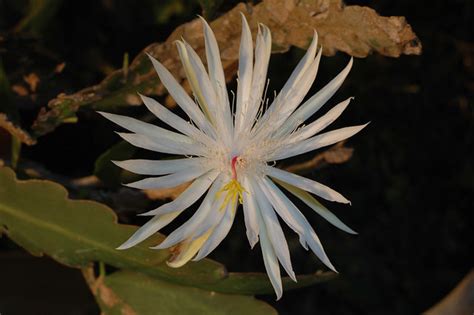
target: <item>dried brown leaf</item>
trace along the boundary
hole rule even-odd
[[[22,96],[27,96],[29,93],[27,89],[22,85],[16,84],[11,87],[11,88],[17,95]]]
[[[474,308],[474,270],[471,270],[453,290],[439,302],[433,306],[428,310],[424,312],[424,314],[431,315],[458,314],[456,315],[472,315]]]
[[[102,310],[104,315],[111,313],[118,308],[121,312],[121,314],[128,315],[135,315],[137,314],[130,305],[126,303],[110,288],[104,283],[104,276],[95,277],[94,270],[92,266],[82,269],[82,274],[92,293],[96,299]]]
[[[21,142],[27,145],[32,145],[36,144],[36,140],[31,137],[28,133],[12,122],[8,119],[7,115],[0,113],[0,128],[2,128],[12,135],[17,137]]]
[[[309,172],[315,169],[321,168],[326,164],[339,164],[347,162],[352,156],[353,152],[353,148],[344,147],[343,142],[340,142],[327,150],[314,156],[313,158],[307,161],[301,163],[290,165],[284,169],[288,171],[294,173],[302,173]]]
[[[36,73],[31,73],[23,77],[23,80],[28,84],[30,89],[32,92],[36,92],[38,86],[40,82],[40,79]]]
[[[246,15],[255,35],[258,23],[264,23],[272,30],[273,52],[283,52],[294,46],[305,48],[309,45],[314,29],[318,31],[324,55],[332,55],[337,51],[342,51],[357,57],[365,57],[373,51],[396,58],[402,54],[421,54],[421,44],[404,17],[381,17],[373,9],[359,6],[344,6],[341,0],[266,0],[256,5],[241,3],[211,23],[220,48],[223,66],[228,80],[236,73],[241,29],[241,11]],[[49,102],[47,110],[42,110],[32,128],[38,136],[50,132],[60,124],[75,116],[76,111],[82,106],[97,109],[108,109],[121,105],[137,105],[136,92],[159,95],[166,94],[144,52],[147,52],[159,59],[189,91],[176,51],[174,41],[184,37],[200,55],[204,56],[204,45],[202,27],[198,18],[177,28],[164,43],[154,43],[147,47],[133,61],[127,69],[127,77],[122,69],[115,71],[97,85],[89,87],[71,95],[61,95]],[[168,98],[166,104],[171,106],[175,103]]]
[[[175,199],[192,183],[188,182],[172,188],[162,189],[150,189],[142,191],[144,192],[144,193],[149,199],[154,200]]]

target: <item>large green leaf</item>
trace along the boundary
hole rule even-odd
[[[53,182],[42,180],[19,181],[15,179],[15,174],[10,168],[0,168],[0,228],[13,240],[32,253],[38,255],[45,253],[61,263],[76,267],[83,267],[94,261],[101,261],[119,268],[134,269],[164,279],[190,285],[197,285],[205,283],[212,283],[225,276],[226,272],[225,268],[216,262],[207,260],[175,269],[169,267],[164,263],[169,256],[169,252],[165,250],[161,251],[150,250],[148,247],[161,241],[164,236],[157,234],[142,244],[124,252],[115,249],[135,231],[137,227],[118,224],[116,215],[110,208],[97,202],[80,200],[71,200],[67,198],[67,191],[61,186]]]
[[[163,235],[157,234],[141,244],[129,250],[121,251],[114,249],[138,229],[134,226],[118,224],[116,215],[110,208],[97,202],[80,200],[71,200],[67,198],[67,192],[61,185],[45,180],[36,180],[18,181],[11,169],[4,167],[0,169],[0,233],[5,233],[14,241],[35,255],[47,254],[59,262],[75,267],[84,267],[95,261],[100,261],[118,268],[138,271],[160,279],[183,285],[187,285],[226,293],[249,294],[262,294],[273,293],[273,289],[265,274],[255,273],[227,273],[225,267],[214,261],[207,259],[197,262],[191,262],[180,268],[175,269],[167,266],[165,262],[170,255],[168,250],[151,250],[147,247],[158,243],[163,239]],[[303,287],[332,278],[335,274],[328,272],[298,276],[298,283],[294,283],[287,277],[282,278],[285,289]]]
[[[182,286],[159,280],[140,273],[125,271],[120,271],[104,277],[94,278],[90,269],[83,271],[89,285],[104,315],[138,314],[142,315],[153,314],[184,314],[230,314],[262,315],[271,314],[276,314],[275,310],[265,303],[248,296],[222,294],[196,288]]]

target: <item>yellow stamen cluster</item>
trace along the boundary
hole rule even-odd
[[[225,192],[226,192],[226,194],[221,206],[220,205],[219,211],[223,210],[227,206],[229,202],[232,202],[232,204],[235,208],[237,201],[241,204],[243,203],[243,193],[247,191],[242,187],[242,185],[235,179],[233,179],[229,182],[219,190],[216,194],[216,198],[220,198],[221,194]]]

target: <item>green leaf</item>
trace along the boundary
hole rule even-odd
[[[107,186],[112,187],[119,187],[122,183],[122,175],[125,171],[113,164],[111,161],[122,160],[130,159],[136,151],[135,147],[124,141],[120,141],[99,156],[95,163],[94,170],[94,174],[104,182]]]
[[[100,261],[117,268],[138,271],[165,281],[226,293],[243,294],[270,294],[274,291],[265,273],[227,273],[225,267],[214,261],[207,259],[197,262],[191,262],[177,269],[168,267],[165,262],[170,256],[169,250],[152,250],[148,248],[162,241],[164,237],[158,233],[139,245],[124,251],[114,249],[136,231],[136,226],[118,224],[116,215],[110,208],[97,202],[81,200],[71,200],[67,198],[67,191],[60,185],[50,181],[42,180],[18,181],[10,168],[2,167],[0,171],[0,234],[5,233],[15,242],[33,254],[39,256],[45,254],[66,265],[79,268],[88,266],[91,262]],[[296,284],[287,277],[282,278],[285,289],[297,288],[332,279],[335,275],[330,272],[321,273],[310,275],[300,275]]]
[[[30,0],[28,6],[25,16],[22,19],[15,27],[15,31],[20,32],[26,31],[31,33],[37,35],[41,34],[47,26],[52,18],[54,17],[59,7],[63,0]]]
[[[252,297],[218,293],[195,288],[182,286],[163,281],[138,273],[127,271],[119,271],[105,277],[93,279],[90,269],[83,272],[104,315],[138,314],[142,315],[153,314],[224,314],[238,314],[255,315],[277,314],[275,310],[267,304]]]
[[[206,283],[212,283],[225,276],[226,272],[225,268],[218,263],[210,260],[191,264],[177,269],[170,268],[165,263],[170,254],[167,250],[158,251],[148,249],[163,240],[163,236],[157,234],[141,245],[125,251],[116,250],[117,247],[136,231],[137,227],[118,224],[116,215],[110,208],[97,202],[80,200],[71,200],[67,198],[67,192],[61,185],[45,180],[37,180],[19,181],[15,179],[15,174],[11,169],[4,167],[0,169],[0,232],[4,232],[14,241],[35,255],[45,254],[64,264],[76,267],[84,267],[94,261],[102,261],[115,267],[136,270],[167,280],[189,285],[202,285]]]

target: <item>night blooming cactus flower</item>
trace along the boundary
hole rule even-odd
[[[317,48],[318,37],[316,32],[308,50],[280,92],[269,105],[265,97],[267,82],[266,74],[271,52],[271,33],[265,25],[259,25],[254,51],[251,31],[245,18],[242,14],[242,31],[239,55],[238,84],[234,107],[230,103],[216,38],[208,24],[203,20],[207,69],[191,46],[183,40],[177,42],[177,48],[194,97],[190,97],[160,62],[149,56],[162,83],[189,119],[184,119],[169,110],[152,98],[140,95],[147,108],[175,131],[169,130],[128,117],[106,113],[100,114],[131,132],[118,134],[134,146],[158,152],[183,156],[179,158],[162,160],[128,160],[115,163],[132,173],[155,176],[126,185],[140,189],[159,189],[170,188],[188,182],[193,181],[176,199],[144,214],[153,217],[125,242],[118,249],[127,249],[141,242],[160,230],[205,195],[201,203],[191,218],[167,237],[162,243],[152,248],[163,249],[176,246],[167,265],[178,268],[189,261],[203,259],[217,247],[229,232],[240,203],[243,207],[247,236],[252,248],[259,241],[268,275],[278,298],[282,295],[280,264],[291,278],[296,281],[285,236],[279,223],[278,216],[298,234],[301,245],[306,249],[310,248],[326,266],[335,271],[325,252],[317,235],[307,220],[284,191],[289,192],[338,228],[350,233],[355,233],[313,198],[312,194],[330,201],[349,203],[340,193],[318,182],[275,167],[274,162],[315,150],[348,138],[360,131],[365,125],[349,127],[318,134],[336,119],[349,104],[350,99],[341,102],[319,119],[303,125],[339,88],[351,68],[352,58],[344,70],[320,91],[302,103],[316,76],[321,55]]]

